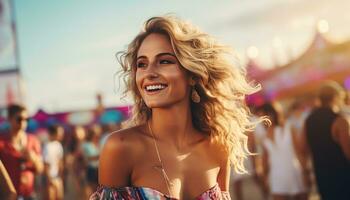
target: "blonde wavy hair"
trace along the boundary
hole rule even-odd
[[[259,85],[253,86],[246,81],[245,76],[245,70],[234,63],[236,58],[232,50],[227,46],[218,43],[214,38],[203,32],[191,24],[175,17],[167,15],[168,16],[154,17],[146,21],[143,29],[128,46],[127,50],[118,53],[118,60],[121,65],[127,87],[125,94],[130,91],[135,101],[132,111],[131,125],[137,125],[145,123],[151,116],[151,110],[146,106],[142,100],[135,81],[137,52],[141,44],[146,37],[152,33],[164,34],[168,37],[178,60],[181,65],[196,82],[195,87],[201,99],[199,104],[191,102],[192,118],[193,125],[200,131],[209,136],[223,146],[229,156],[231,164],[234,166],[235,171],[242,173],[246,172],[243,162],[246,157],[250,154],[247,147],[247,137],[244,133],[253,129],[256,123],[250,121],[250,114],[249,110],[245,104],[245,96],[254,93],[260,89]]]

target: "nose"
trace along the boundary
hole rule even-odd
[[[157,71],[157,67],[156,64],[153,63],[151,64],[147,67],[146,74],[146,78],[152,79],[160,77],[159,76],[159,75]]]
[[[152,79],[158,78],[160,76],[156,73],[152,72],[153,73],[148,73],[147,76],[147,78]]]

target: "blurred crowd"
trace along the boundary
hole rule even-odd
[[[243,192],[247,180],[251,178],[260,192],[259,199],[271,199],[275,200],[294,199],[300,200],[309,199],[348,199],[350,195],[349,189],[350,179],[350,132],[349,128],[350,120],[350,92],[341,87],[337,82],[327,81],[319,88],[318,95],[314,98],[304,98],[296,99],[287,106],[279,102],[268,102],[258,107],[252,106],[251,109],[256,118],[264,116],[268,117],[270,123],[259,123],[254,131],[248,134],[250,151],[256,154],[248,158],[246,164],[249,174],[232,174],[233,194],[236,200],[251,199],[257,199],[257,195],[248,194]]]
[[[101,148],[106,140],[108,133],[116,131],[120,129],[120,124],[95,124],[88,126],[72,126],[66,127],[56,124],[50,125],[47,129],[46,134],[39,137],[35,134],[27,134],[26,131],[28,119],[27,109],[21,105],[10,105],[7,110],[10,127],[7,133],[0,134],[0,148],[1,184],[0,199],[19,199],[23,200],[36,199],[47,199],[51,200],[70,199],[87,199],[97,187],[98,183],[98,161]]]
[[[268,102],[259,106],[250,106],[257,125],[254,131],[247,133],[249,150],[254,153],[245,162],[248,173],[244,174],[237,174],[232,172],[232,182],[233,198],[237,200],[250,199],[243,191],[247,178],[253,179],[262,199],[298,199],[302,200],[309,199],[311,194],[316,194],[323,199],[342,199],[343,192],[349,192],[346,188],[350,182],[350,138],[349,134],[350,104],[349,92],[345,90],[336,82],[329,81],[321,86],[317,97],[312,99],[308,98],[297,99],[288,105],[278,102]],[[98,186],[98,166],[99,154],[108,134],[121,129],[120,124],[95,124],[88,126],[74,126],[64,127],[58,124],[54,124],[48,127],[44,137],[38,137],[34,134],[26,134],[28,115],[26,108],[20,105],[10,105],[7,110],[10,127],[7,133],[0,134],[0,199],[48,199],[52,200],[67,199],[87,199]],[[263,123],[257,123],[264,117],[270,120]]]

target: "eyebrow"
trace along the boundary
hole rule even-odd
[[[165,55],[169,55],[175,57],[176,59],[176,56],[172,53],[167,52],[163,53],[160,53],[156,55],[157,58]],[[148,58],[145,56],[139,56],[139,58],[138,56],[136,60],[143,58]]]

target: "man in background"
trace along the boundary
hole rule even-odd
[[[0,157],[13,183],[19,198],[27,200],[34,198],[34,182],[35,174],[43,172],[43,164],[41,154],[41,148],[39,140],[33,135],[28,135],[25,131],[27,127],[28,114],[25,107],[21,105],[9,105],[7,111],[9,124],[10,126],[9,132],[0,136]]]
[[[309,150],[310,151],[313,163],[318,189],[322,199],[325,200],[333,199],[342,200],[350,199],[350,192],[349,188],[350,182],[350,129],[349,123],[344,116],[340,114],[340,109],[344,101],[344,90],[337,82],[327,82],[319,89],[319,98],[322,105],[318,108],[314,109],[306,120],[300,146],[303,152],[302,155],[308,155]],[[305,156],[302,162],[304,168],[304,172],[307,173],[309,169],[306,169],[306,158]]]

